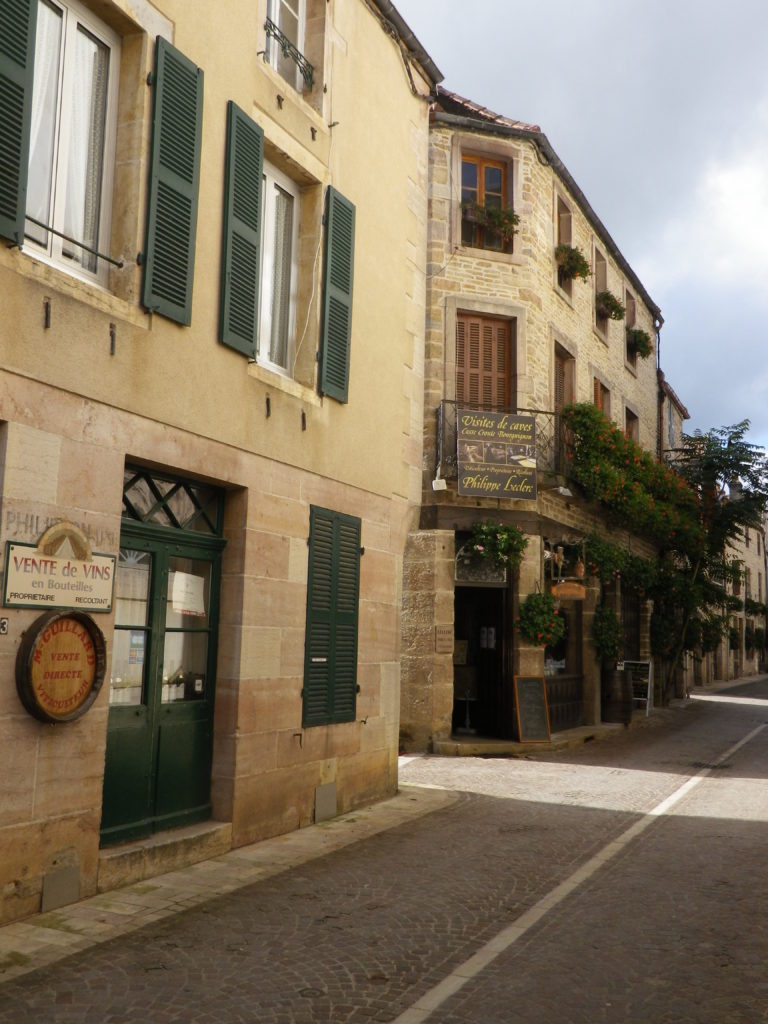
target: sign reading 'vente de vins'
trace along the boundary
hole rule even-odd
[[[458,494],[496,498],[535,500],[537,495],[535,421],[532,417],[504,413],[459,409],[457,415]]]
[[[91,612],[107,612],[111,611],[115,571],[115,556],[93,554],[88,560],[43,554],[36,546],[7,542],[4,586],[4,605],[8,607],[73,608]]]

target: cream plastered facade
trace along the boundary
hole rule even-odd
[[[596,379],[610,393],[610,417],[624,430],[634,416],[640,445],[658,453],[656,337],[661,315],[538,129],[510,122],[449,94],[449,103],[435,106],[430,127],[430,211],[427,274],[424,465],[421,529],[410,536],[406,560],[401,742],[408,749],[436,749],[450,735],[455,698],[453,654],[436,650],[435,628],[454,625],[457,532],[465,536],[474,521],[492,519],[519,525],[529,539],[518,577],[511,581],[505,614],[504,685],[511,691],[512,674],[544,675],[544,653],[514,635],[514,616],[520,600],[528,594],[548,587],[550,547],[597,532],[626,545],[627,534],[609,530],[598,509],[562,489],[568,480],[540,474],[536,501],[460,497],[455,476],[433,485],[438,464],[437,413],[441,403],[456,400],[456,323],[461,312],[510,321],[514,390],[509,405],[522,413],[555,411],[555,355],[565,362],[565,401],[593,402]],[[462,154],[505,165],[508,203],[520,217],[511,253],[501,253],[461,244]],[[560,287],[554,253],[557,243],[564,240],[581,249],[593,269],[603,260],[600,283],[633,311],[632,325],[646,331],[653,341],[653,354],[647,359],[628,357],[624,321],[597,322],[595,312],[596,276]],[[600,722],[600,670],[590,640],[592,615],[600,593],[589,583],[581,609],[580,663],[583,680],[583,722]],[[649,658],[648,633],[650,607],[645,601],[639,611],[641,631],[640,654]],[[639,538],[631,538],[632,551],[649,555],[653,550]],[[567,218],[567,239],[558,222]],[[610,597],[620,609],[620,593]]]
[[[217,485],[226,491],[211,794],[219,847],[236,846],[312,823],[319,790],[338,813],[396,792],[397,779],[402,571],[406,538],[417,524],[422,482],[428,97],[435,69],[398,42],[385,5],[352,0],[307,0],[305,50],[316,71],[313,89],[300,92],[264,62],[266,1],[212,5],[199,0],[94,0],[89,7],[121,37],[120,78],[110,253],[124,261],[101,288],[19,248],[0,245],[0,541],[35,544],[48,526],[66,519],[84,531],[95,552],[119,554],[125,463]],[[46,726],[25,713],[14,684],[16,655],[22,635],[38,617],[34,609],[2,608],[6,630],[0,637],[0,771],[0,921],[38,912],[47,880],[64,872],[65,901],[135,877],[114,858],[106,865],[99,843],[114,613],[94,616],[107,639],[107,680],[91,710],[74,722]],[[227,101],[232,100],[263,128],[265,159],[290,177],[301,189],[294,374],[280,375],[217,342]],[[204,70],[202,149],[191,326],[183,326],[143,309],[140,302],[152,97],[148,83],[158,34]],[[303,729],[302,708],[310,505],[360,517],[361,545],[356,721]],[[317,389],[324,195],[330,184],[355,204],[354,287],[348,403],[322,396]],[[204,857],[214,849],[209,834],[191,840],[185,856]]]

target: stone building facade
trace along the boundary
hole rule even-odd
[[[403,550],[418,517],[421,488],[428,98],[440,74],[388,0],[262,0],[210,6],[200,0],[0,0],[0,133],[5,151],[0,173],[0,529],[4,570],[0,636],[0,768],[0,921],[22,917],[176,865],[296,828],[396,791]]]
[[[441,89],[430,122],[430,200],[425,377],[423,490],[420,528],[409,536],[405,569],[401,743],[405,749],[443,749],[452,733],[515,738],[519,727],[513,693],[514,676],[545,676],[552,730],[601,720],[601,675],[591,640],[591,621],[600,592],[594,583],[576,580],[577,598],[561,597],[560,610],[568,621],[568,638],[557,652],[531,646],[516,634],[514,622],[521,599],[534,591],[550,592],[562,576],[573,575],[581,543],[589,533],[611,535],[597,507],[585,504],[569,487],[560,412],[570,402],[593,402],[647,450],[660,455],[656,340],[663,321],[659,310],[539,128],[502,117]],[[535,499],[459,494],[457,464],[458,410],[506,412],[535,422],[537,491]],[[528,541],[517,577],[494,579],[467,557],[469,530],[483,519],[520,527]],[[625,617],[628,657],[649,657],[649,608],[617,590],[606,596]],[[592,272],[585,280],[564,275],[556,257],[560,245],[580,250]],[[603,314],[600,295],[608,291],[627,311],[622,321]],[[643,541],[617,530],[612,538],[639,553],[653,553]],[[644,357],[631,345],[627,327],[643,334],[647,343]],[[517,218],[511,239],[501,228],[512,210]]]

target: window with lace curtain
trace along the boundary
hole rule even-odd
[[[25,228],[26,247],[77,273],[104,283],[108,267],[95,253],[108,251],[112,194],[112,173],[115,145],[120,48],[118,36],[75,0],[38,0]]]

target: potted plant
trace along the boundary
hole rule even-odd
[[[628,673],[618,670],[617,665],[623,649],[624,635],[622,624],[616,612],[609,606],[602,604],[595,609],[593,624],[593,640],[596,652],[601,663],[601,716],[603,721],[622,723],[628,726],[632,713],[632,688],[631,679]]]
[[[653,352],[653,345],[651,337],[647,332],[639,328],[628,328],[626,332],[627,348],[629,353],[644,359],[649,357]]]
[[[539,593],[532,593],[527,596],[521,604],[516,621],[517,631],[530,642],[541,647],[552,646],[558,643],[565,634],[565,622],[555,606],[555,600],[551,595]]]
[[[555,258],[558,268],[558,278],[562,281],[571,280],[576,277],[581,277],[585,282],[591,273],[591,268],[581,249],[561,242],[555,249]]]
[[[625,308],[614,294],[607,290],[596,292],[595,299],[595,306],[596,314],[599,319],[607,319],[620,320],[624,318],[625,312]]]
[[[490,520],[475,523],[472,528],[471,551],[482,558],[492,559],[501,566],[508,566],[515,570],[520,566],[524,551],[528,543],[527,539],[519,528],[512,524],[506,525]]]
[[[520,219],[513,209],[506,207],[502,208],[482,205],[473,201],[464,201],[462,205],[462,219],[485,229],[498,235],[504,245],[508,244],[512,239],[516,231]]]

